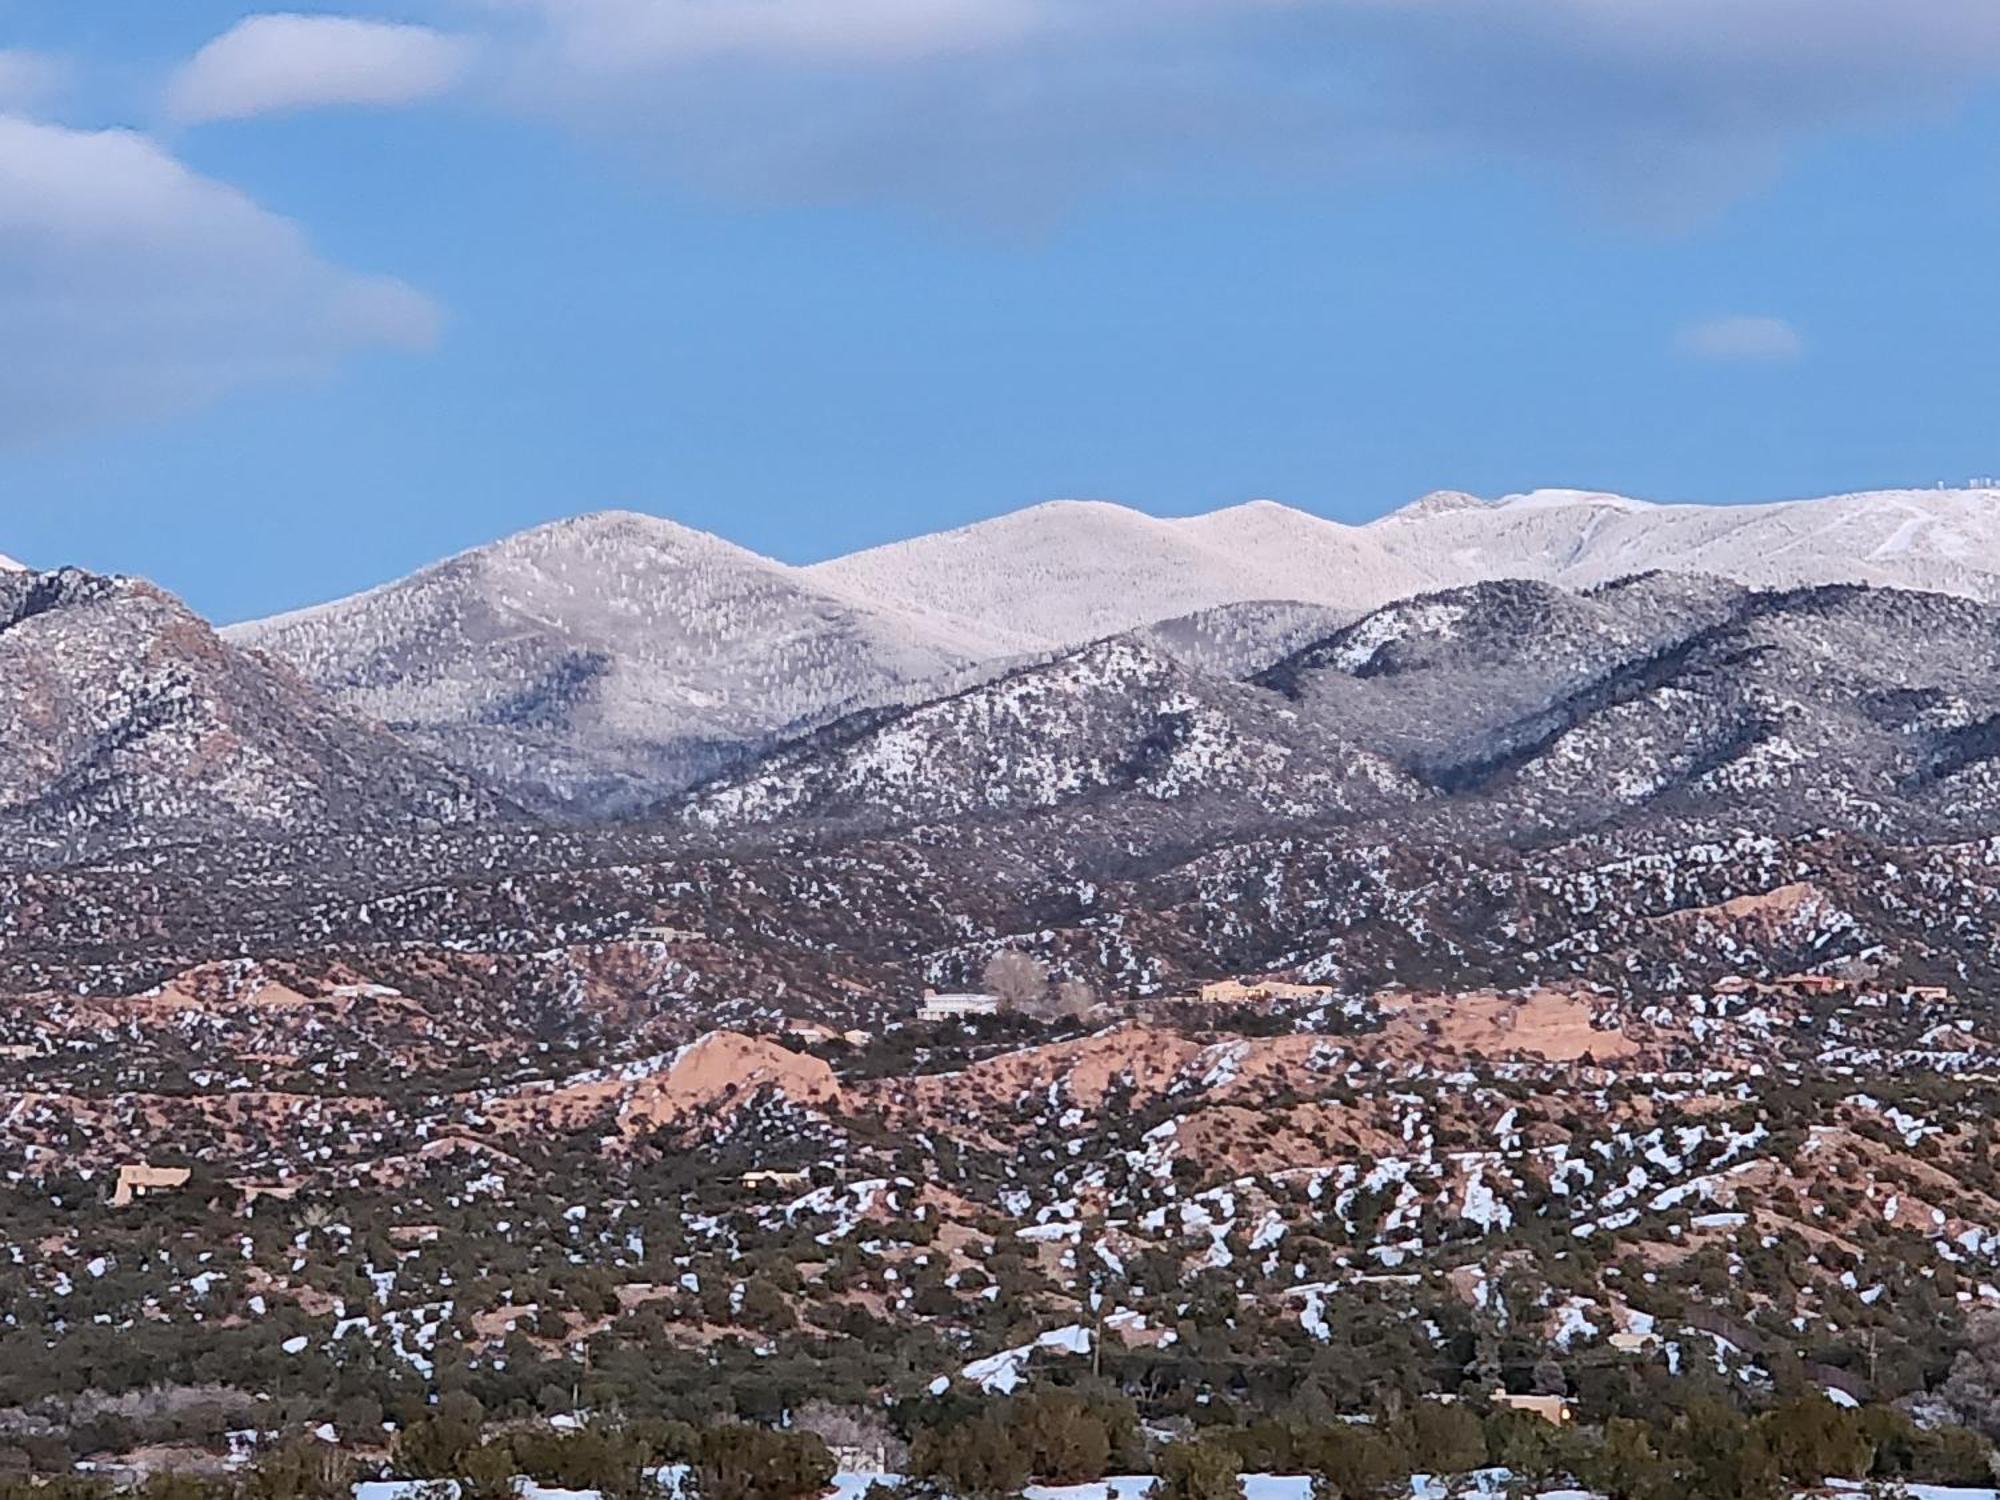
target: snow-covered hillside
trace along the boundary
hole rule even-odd
[[[1976,834],[2000,806],[2000,606],[1938,594],[1837,585],[1762,591],[1703,575],[1650,573],[1584,592],[1519,579],[1476,584],[1392,603],[1232,682],[1203,657],[1134,631],[898,710],[861,713],[793,743],[698,793],[689,815],[710,827],[801,820],[854,827],[1014,815],[1085,800],[1156,828],[1256,826],[1268,818],[1347,821],[1394,811],[1398,827],[1444,840],[1593,824],[1607,817],[1748,819],[1761,827],[1835,826],[1877,833]]]
[[[23,572],[28,571],[25,565],[4,554],[0,554],[0,573],[9,572]]]
[[[784,727],[811,721],[831,708],[998,654],[995,640],[938,621],[868,603],[711,535],[647,516],[609,512],[545,526],[454,557],[401,581],[328,605],[230,629],[230,639],[268,651],[290,662],[349,709],[400,728],[447,758],[492,778],[526,800],[613,810],[715,768]]]
[[[1863,582],[2000,600],[2000,488],[1953,490],[1895,490],[1744,506],[1653,504],[1616,495],[1566,490],[1537,491],[1489,502],[1450,493],[1429,497],[1371,524],[1365,531],[1393,558],[1438,587],[1513,576],[1582,587],[1653,569],[1708,573],[1762,585]]]
[[[1107,640],[918,707],[843,721],[768,758],[742,779],[705,788],[687,810],[692,822],[713,827],[801,818],[875,827],[934,819],[1018,814],[1092,796],[1123,793],[1159,803],[1201,803],[1218,798],[1277,817],[1327,816],[1404,805],[1422,796],[1421,788],[1378,757],[1361,753],[1319,724],[1302,724],[1277,695],[1193,672],[1156,647],[1130,637]]]
[[[1415,593],[1494,579],[1529,578],[1582,588],[1644,571],[1700,572],[1762,585],[1861,581],[2000,601],[2000,489],[1901,490],[1746,506],[1659,504],[1596,491],[1547,489],[1490,501],[1458,492],[1437,492],[1365,526],[1347,526],[1266,501],[1170,521],[1110,503],[1053,502],[969,526],[841,557],[806,570],[812,578],[863,590],[870,599],[978,625],[1022,652],[1076,643],[1156,621],[1249,600],[1286,600],[1355,614]]]
[[[1654,572],[1582,593],[1530,581],[1485,582],[1390,605],[1296,653],[1256,678],[1363,748],[1454,794],[1505,801],[1523,825],[1545,816],[1590,817],[1644,805],[1654,817],[1703,805],[1770,826],[1799,816],[1846,828],[1963,824],[1991,809],[2000,741],[2000,608],[1952,596],[1836,585],[1754,591],[1721,579]]]
[[[336,712],[290,672],[226,645],[178,601],[146,582],[67,570],[45,573],[0,573],[0,846],[7,860],[76,857],[122,846],[452,825],[507,816],[487,793],[389,735]]]
[[[1264,500],[1184,519],[1162,519],[1109,503],[1062,501],[1038,506],[959,529],[886,545],[806,569],[809,577],[915,611],[977,622],[1023,652],[1079,643],[1168,618],[1251,600],[1287,600],[1357,612],[1428,587],[1430,576],[1391,556],[1370,533]]]
[[[230,638],[282,657],[348,709],[383,721],[531,805],[613,814],[643,806],[854,708],[918,703],[1136,627],[1185,664],[1220,675],[1247,675],[1362,613],[1427,592],[1508,578],[1582,588],[1649,571],[1698,573],[1765,586],[1861,581],[2000,601],[2000,489],[1883,492],[1750,506],[1664,505],[1590,491],[1544,490],[1493,501],[1441,491],[1365,526],[1348,526],[1265,501],[1174,520],[1102,502],[1058,502],[806,567],[792,567],[671,522],[629,513],[597,514],[528,531],[350,599],[230,630]]]

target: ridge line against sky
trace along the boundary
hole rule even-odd
[[[789,561],[841,553],[1056,493],[1149,495],[1179,513],[1268,492],[1341,520],[1441,485],[1495,493],[1562,478],[1618,490],[1744,499],[1889,486],[1993,471],[2000,309],[1984,265],[2000,232],[2000,9],[1982,0],[1522,0],[1504,7],[1449,0],[421,0],[263,12],[228,0],[111,0],[86,12],[0,1],[0,465],[0,552],[148,573],[223,619],[337,594],[534,521],[615,504],[665,512]]]
[[[825,566],[965,532],[986,532],[1039,511],[1108,510],[1145,522],[1196,524],[1263,507],[1364,534],[1376,525],[1422,514],[1427,503],[1448,500],[1451,508],[1522,513],[1570,508],[1615,510],[1642,516],[1654,512],[1761,510],[1878,498],[1900,515],[1912,499],[1929,496],[1989,506],[2000,523],[2000,476],[1975,476],[1962,483],[1887,490],[1783,497],[1726,504],[1683,499],[1655,499],[1564,487],[1550,487],[1492,497],[1473,496],[1460,491],[1433,491],[1356,519],[1336,518],[1262,497],[1204,510],[1168,514],[1126,501],[1062,498],[977,516],[930,530],[883,538],[846,551],[801,558],[779,558],[747,546],[724,534],[690,527],[670,516],[633,508],[598,510],[556,517],[519,530],[484,538],[332,596],[294,599],[265,614],[236,619],[209,617],[219,627],[264,623],[374,593],[535,534],[594,521],[660,523],[678,536],[713,539],[753,560],[810,573]],[[47,560],[26,562],[0,554],[0,570],[44,570],[64,565]],[[2000,571],[2000,556],[1995,556],[1993,571]]]

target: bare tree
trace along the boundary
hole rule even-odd
[[[1012,1011],[1031,1010],[1046,1000],[1050,980],[1046,966],[1034,955],[1006,948],[993,954],[984,967],[982,981],[986,991],[998,997],[1003,1009]]]
[[[1069,978],[1061,981],[1056,985],[1053,1000],[1053,1012],[1058,1019],[1078,1019],[1088,1014],[1095,1006],[1095,995],[1090,985],[1081,979]]]

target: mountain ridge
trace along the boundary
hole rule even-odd
[[[1527,842],[1615,825],[1757,823],[1802,834],[1821,824],[1889,836],[1949,836],[2000,828],[2000,607],[1950,596],[1843,584],[1760,591],[1711,577],[1657,573],[1579,593],[1536,581],[1483,582],[1397,602],[1329,632],[1241,682],[1213,674],[1143,629],[1041,660],[931,700],[844,717],[693,790],[680,815],[702,828],[909,828],[1067,810],[1191,843],[1275,825],[1400,828],[1413,837]]]
[[[454,556],[400,580],[330,603],[225,630],[225,637],[287,660],[350,711],[389,724],[427,749],[506,788],[519,799],[553,809],[579,802],[606,812],[647,800],[652,788],[704,774],[836,702],[947,672],[992,649],[990,642],[799,580],[795,571],[708,533],[640,513],[611,511],[555,522]]]
[[[1999,600],[2000,489],[1883,491],[1736,507],[1658,503],[1592,490],[1542,489],[1491,499],[1440,490],[1363,525],[1343,524],[1265,499],[1170,519],[1107,501],[1061,500],[808,565],[788,565],[680,523],[631,511],[602,511],[524,531],[350,597],[225,629],[224,637],[281,657],[348,711],[389,724],[425,750],[547,812],[620,816],[742,764],[787,739],[867,707],[907,704],[1103,639],[1147,628],[1226,676],[1256,673],[1303,643],[1314,627],[1450,588],[1508,578],[1586,590],[1637,574],[1710,575],[1765,589],[1853,582]]]
[[[480,787],[377,728],[336,711],[285,665],[227,644],[178,599],[144,580],[67,570],[0,573],[0,825],[10,857],[54,852],[69,857],[139,844],[285,836],[331,828],[366,832],[400,824],[445,826],[507,815],[507,807]]]
[[[753,764],[747,775],[696,789],[682,815],[699,827],[722,828],[801,818],[853,827],[1023,814],[1102,796],[1130,796],[1161,806],[1218,802],[1268,818],[1326,817],[1405,806],[1423,796],[1423,790],[1385,761],[1341,741],[1323,726],[1302,726],[1277,696],[1193,670],[1138,632],[1102,641],[914,707],[861,714],[819,730]]]

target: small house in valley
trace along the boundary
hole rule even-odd
[[[128,1206],[139,1199],[184,1187],[192,1177],[191,1169],[183,1167],[160,1167],[140,1163],[120,1165],[110,1203],[114,1207]]]
[[[956,1019],[997,1014],[1000,1004],[998,996],[981,993],[952,993],[942,994],[926,989],[919,1008],[919,1019],[929,1021]]]
[[[811,1186],[810,1173],[798,1170],[756,1169],[743,1173],[739,1180],[742,1187],[753,1190],[769,1187],[791,1191]]]
[[[1287,1000],[1322,1000],[1333,994],[1331,986],[1304,984],[1271,978],[1259,977],[1247,979],[1232,978],[1203,984],[1199,992],[1201,1001],[1213,1004],[1255,1004]]]
[[[1537,1417],[1554,1425],[1566,1425],[1571,1419],[1571,1409],[1566,1398],[1558,1395],[1530,1395],[1510,1393],[1504,1390],[1496,1390],[1491,1397],[1494,1407],[1501,1410],[1510,1410]]]

